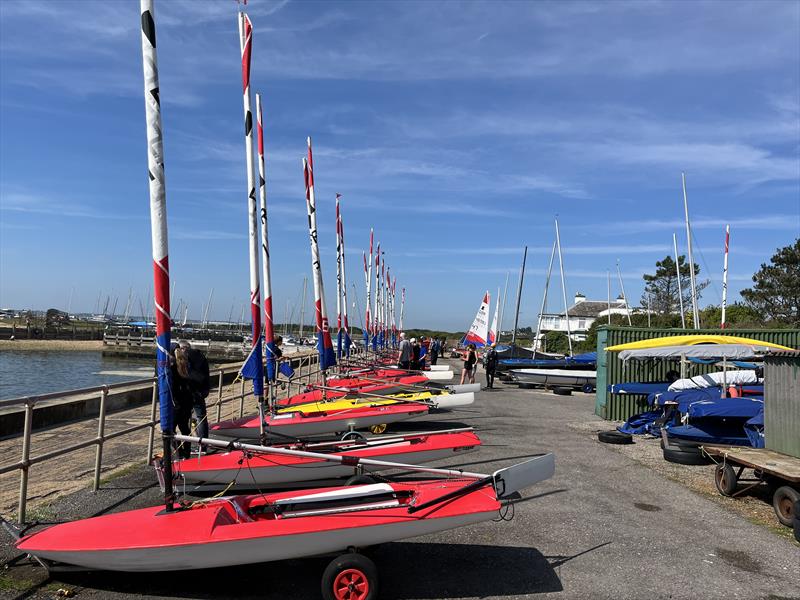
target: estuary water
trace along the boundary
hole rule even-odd
[[[2,349],[0,353],[0,399],[4,399],[77,389],[150,377],[153,373],[154,360],[117,357],[103,357],[101,351],[25,351]]]

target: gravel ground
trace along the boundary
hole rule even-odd
[[[651,462],[652,449],[641,443],[621,449],[597,443],[595,432],[609,425],[592,415],[593,397],[578,393],[567,397],[536,391],[500,386],[498,390],[483,392],[469,409],[435,416],[435,427],[447,427],[460,423],[477,427],[484,443],[480,451],[467,457],[470,469],[489,471],[546,451],[556,452],[556,477],[527,491],[526,499],[515,504],[512,522],[490,522],[413,540],[387,544],[368,551],[380,569],[382,598],[412,599],[461,598],[696,598],[800,598],[800,545],[754,523],[709,496],[691,490]],[[309,559],[206,571],[163,574],[55,574],[50,578],[6,544],[2,548],[5,570],[0,577],[0,598],[55,598],[59,589],[72,591],[80,598],[165,598],[310,599],[319,597],[319,578],[327,559]],[[97,495],[85,489],[57,500],[40,512],[48,519],[59,520],[156,504],[160,495],[150,471],[137,468],[107,483]],[[405,430],[423,429],[421,421],[402,424]]]

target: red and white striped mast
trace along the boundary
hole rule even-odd
[[[253,393],[263,411],[263,368],[261,346],[262,327],[261,322],[259,257],[258,214],[256,201],[253,138],[250,79],[253,28],[250,20],[246,13],[239,11],[239,22],[240,44],[242,67],[243,101],[247,176],[248,228],[251,319],[252,323],[252,348],[251,355],[253,359]],[[263,418],[261,418],[261,426],[263,435]]]
[[[164,499],[167,512],[173,509],[174,498],[173,489],[171,436],[174,430],[174,426],[169,355],[171,335],[167,214],[159,82],[153,0],[140,0],[141,14],[142,46],[148,161],[152,257],[155,308],[157,373],[165,473],[165,484]]]
[[[263,303],[264,313],[264,334],[266,349],[266,377],[268,384],[268,403],[271,410],[274,397],[274,384],[276,380],[277,372],[276,349],[275,345],[271,279],[271,271],[269,247],[267,202],[266,195],[265,166],[262,108],[261,93],[256,93],[256,100],[259,183],[259,192],[261,219],[261,229],[263,260],[263,271],[264,293]]]
[[[307,159],[303,157],[303,164],[306,193],[306,200],[308,217],[315,299],[315,309],[318,349],[320,356],[320,367],[324,383],[325,373],[328,368],[336,364],[334,352],[330,334],[328,318],[324,293],[324,286],[321,271],[321,263],[319,250],[313,168],[313,160],[311,138],[307,137],[308,153]]]
[[[341,361],[342,355],[342,345],[343,341],[342,322],[342,308],[341,304],[342,294],[342,275],[341,268],[342,254],[340,228],[340,212],[339,199],[340,195],[336,193],[335,209],[336,231],[336,284],[337,282],[336,297],[337,325],[337,359]]]
[[[729,248],[730,226],[726,225],[724,252],[723,277],[722,284],[721,315],[721,329],[725,329],[726,325],[726,314],[728,281],[728,264]]]
[[[343,229],[343,221],[339,207],[339,200],[342,196],[337,193],[337,203],[338,225],[341,248],[341,269],[342,303],[342,311],[345,351],[345,355],[349,357],[351,340],[350,341],[348,314],[347,287],[345,243]]]
[[[373,249],[374,233],[372,227],[370,230],[369,257],[368,261],[364,253],[364,267],[366,282],[366,298],[365,321],[365,343],[368,349],[373,329],[372,328],[371,301],[372,303],[371,294],[372,266],[373,256]]]
[[[380,242],[378,242],[375,255],[375,292],[373,312],[374,312],[373,341],[373,348],[376,349],[379,341],[380,333],[380,301],[380,257],[381,253],[380,248]]]

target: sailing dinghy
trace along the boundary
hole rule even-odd
[[[227,486],[248,489],[282,486],[286,487],[313,482],[318,486],[326,482],[360,475],[365,470],[363,465],[337,463],[301,456],[275,455],[266,450],[255,452],[251,450],[233,450],[225,452],[213,453],[174,462],[173,471],[190,486],[200,485],[205,488],[216,486]],[[341,441],[284,445],[280,447],[346,456],[359,461],[366,458],[410,464],[426,464],[477,450],[482,442],[472,429],[435,432],[350,439]],[[163,463],[156,461],[156,467],[159,472],[159,480],[163,482]]]
[[[460,478],[421,481],[412,483],[383,483],[354,486],[215,498],[169,511],[160,506],[107,515],[56,525],[23,537],[15,544],[18,550],[32,555],[54,570],[68,565],[85,569],[135,572],[166,571],[212,568],[314,556],[424,535],[495,519],[505,499],[523,488],[547,479],[554,474],[554,456],[547,454],[487,475],[467,474]]]

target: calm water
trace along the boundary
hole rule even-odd
[[[101,352],[67,351],[13,351],[1,350],[0,355],[0,399],[90,387],[108,383],[114,383],[152,376],[154,360],[113,357],[102,357]]]

